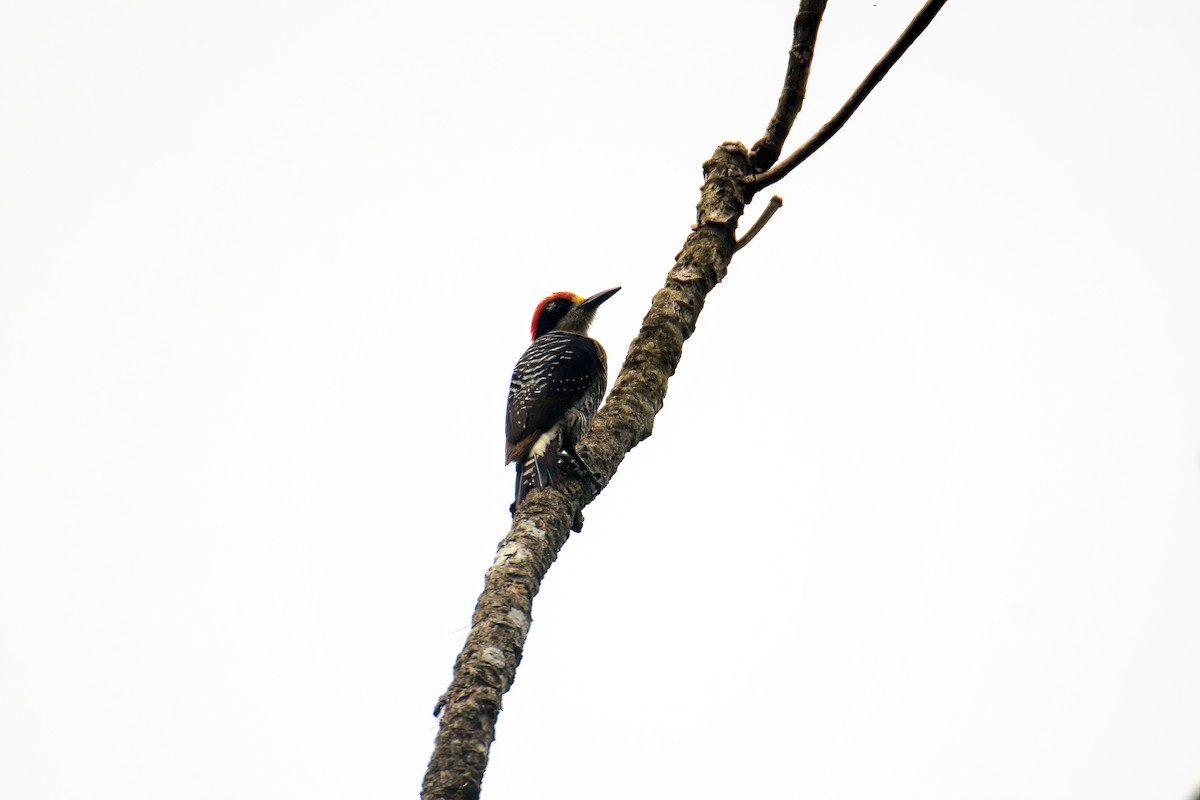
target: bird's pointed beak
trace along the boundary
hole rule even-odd
[[[619,291],[621,287],[617,286],[600,292],[589,297],[580,304],[579,307],[590,311],[593,311]]]

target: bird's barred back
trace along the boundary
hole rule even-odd
[[[519,445],[559,422],[565,423],[564,437],[572,443],[582,436],[606,389],[606,355],[600,345],[588,337],[562,332],[553,332],[535,339],[515,366],[510,385],[506,430],[509,450],[523,451],[525,447]]]

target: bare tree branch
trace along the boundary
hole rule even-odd
[[[751,193],[776,183],[825,144],[846,122],[909,47],[922,33],[948,0],[929,0],[913,19],[898,39],[871,71],[837,113],[797,150],[772,168],[759,174],[751,175],[744,179]]]
[[[628,451],[652,434],[654,419],[663,406],[668,384],[680,361],[684,342],[693,334],[707,295],[724,278],[738,243],[734,236],[749,197],[761,184],[749,184],[749,178],[773,164],[803,103],[816,36],[825,0],[801,0],[783,93],[766,134],[750,154],[742,143],[724,143],[705,164],[696,222],[631,345],[610,394],[577,449],[590,466],[590,475],[564,469],[563,479],[550,488],[531,491],[516,511],[509,533],[500,544],[476,606],[467,640],[455,663],[453,681],[434,709],[441,722],[421,793],[424,800],[478,800],[503,696],[513,683],[529,630],[533,598],[571,531],[582,529],[582,511],[612,478]],[[741,242],[748,242],[778,205],[775,201]]]
[[[825,0],[801,0],[793,28],[793,43],[789,51],[789,59],[782,91],[775,111],[762,138],[751,148],[750,156],[753,173],[764,172],[776,162],[805,98],[807,82],[809,77],[817,33],[826,5]]]

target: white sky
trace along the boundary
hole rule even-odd
[[[501,466],[503,397],[536,300],[550,292],[623,286],[593,328],[617,365],[691,223],[702,162],[723,139],[756,140],[773,108],[786,60],[794,3],[6,3],[0,15],[0,796],[17,800],[414,797],[436,730],[431,708],[446,684],[494,546],[507,530],[512,474]],[[786,205],[713,294],[650,439],[632,453],[549,574],[484,785],[487,800],[638,797],[1181,799],[1200,785],[1200,267],[1194,2],[1002,4],[954,0],[840,135],[780,187]],[[920,4],[838,0],[828,10],[795,146],[833,112]]]

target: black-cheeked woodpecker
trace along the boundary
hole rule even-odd
[[[506,464],[516,462],[516,495],[513,511],[533,488],[546,488],[557,481],[560,457],[564,452],[577,465],[586,469],[575,450],[575,445],[586,432],[606,390],[606,354],[602,346],[586,335],[597,308],[618,291],[616,287],[586,298],[567,292],[555,293],[543,299],[534,312],[531,328],[532,342],[516,364],[511,378],[506,417]]]

